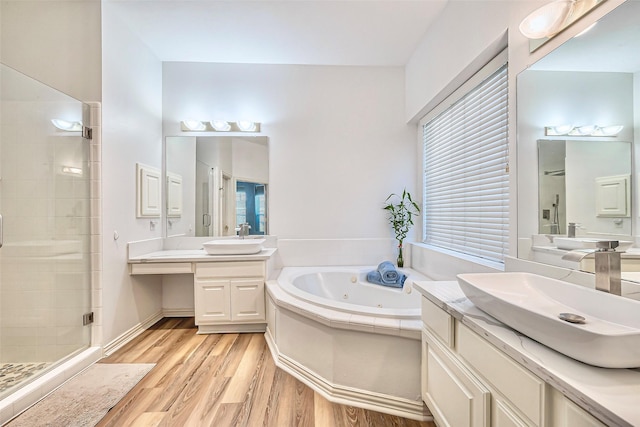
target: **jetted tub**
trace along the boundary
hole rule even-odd
[[[428,280],[416,272],[403,269],[399,270],[408,276],[402,289],[384,286],[367,282],[366,277],[367,273],[376,267],[314,267],[312,268],[284,268],[277,280],[280,287],[286,292],[311,304],[342,312],[377,317],[403,319],[420,319],[420,294],[412,291],[412,280]]]
[[[266,338],[277,365],[298,378],[332,401],[419,420],[430,420],[430,414],[422,402],[420,390],[421,326],[420,293],[413,289],[413,281],[431,280],[411,269],[400,269],[408,276],[402,288],[392,288],[366,282],[366,274],[377,267],[284,267],[277,279],[267,282],[267,327]]]

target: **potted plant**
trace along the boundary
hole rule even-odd
[[[398,241],[398,254],[397,263],[398,267],[403,267],[404,263],[402,250],[403,248],[403,242],[413,224],[413,217],[419,215],[420,209],[417,203],[413,201],[410,193],[404,189],[401,196],[394,193],[390,194],[385,201],[387,203],[384,207],[388,214],[388,219],[394,231],[396,240]],[[394,204],[390,199],[400,199]]]

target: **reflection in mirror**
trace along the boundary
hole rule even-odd
[[[179,137],[167,137],[165,148],[167,177],[178,175],[182,177],[182,213],[179,217],[167,215],[167,236],[232,236],[237,234],[238,224],[249,223],[249,235],[265,235],[268,231],[267,209],[268,187],[268,138],[263,136],[181,136]]]
[[[538,140],[539,234],[567,235],[569,223],[577,224],[575,237],[595,235],[631,235],[630,201],[631,143],[622,141],[582,140]]]
[[[640,54],[640,33],[637,22],[640,11],[640,2],[627,1],[605,15],[591,31],[568,41],[518,75],[517,79],[518,235],[518,257],[570,268],[583,267],[560,262],[562,253],[554,241],[558,235],[567,236],[569,223],[577,222],[576,237],[606,239],[632,242],[639,225],[635,185],[638,171],[633,167],[638,137],[633,125],[640,122]],[[545,127],[591,125],[604,126],[621,125],[624,129],[616,136],[546,136]],[[623,272],[640,272],[640,251],[635,244],[622,255]]]

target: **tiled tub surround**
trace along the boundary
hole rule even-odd
[[[420,338],[421,322],[419,313],[420,295],[411,289],[412,276],[423,280],[427,278],[412,270],[404,269],[409,276],[402,289],[393,289],[388,291],[402,293],[416,304],[413,308],[400,309],[395,316],[388,310],[381,309],[378,315],[370,307],[358,306],[337,301],[334,308],[310,294],[302,298],[296,297],[296,292],[287,292],[288,283],[280,277],[317,272],[359,270],[355,267],[284,267],[279,279],[267,281],[267,329],[266,338],[277,366],[285,370],[316,390],[329,400],[419,420],[432,419],[420,397]],[[369,286],[354,281],[347,286]]]
[[[467,299],[456,281],[446,282],[417,282],[413,287],[431,302],[494,346],[561,393],[584,410],[608,426],[640,426],[640,412],[637,407],[640,400],[640,369],[612,369],[600,368],[584,364],[563,355],[513,330],[480,310]]]

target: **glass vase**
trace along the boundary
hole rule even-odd
[[[398,249],[397,266],[399,267],[403,267],[404,265],[403,255],[402,246],[399,246]]]

